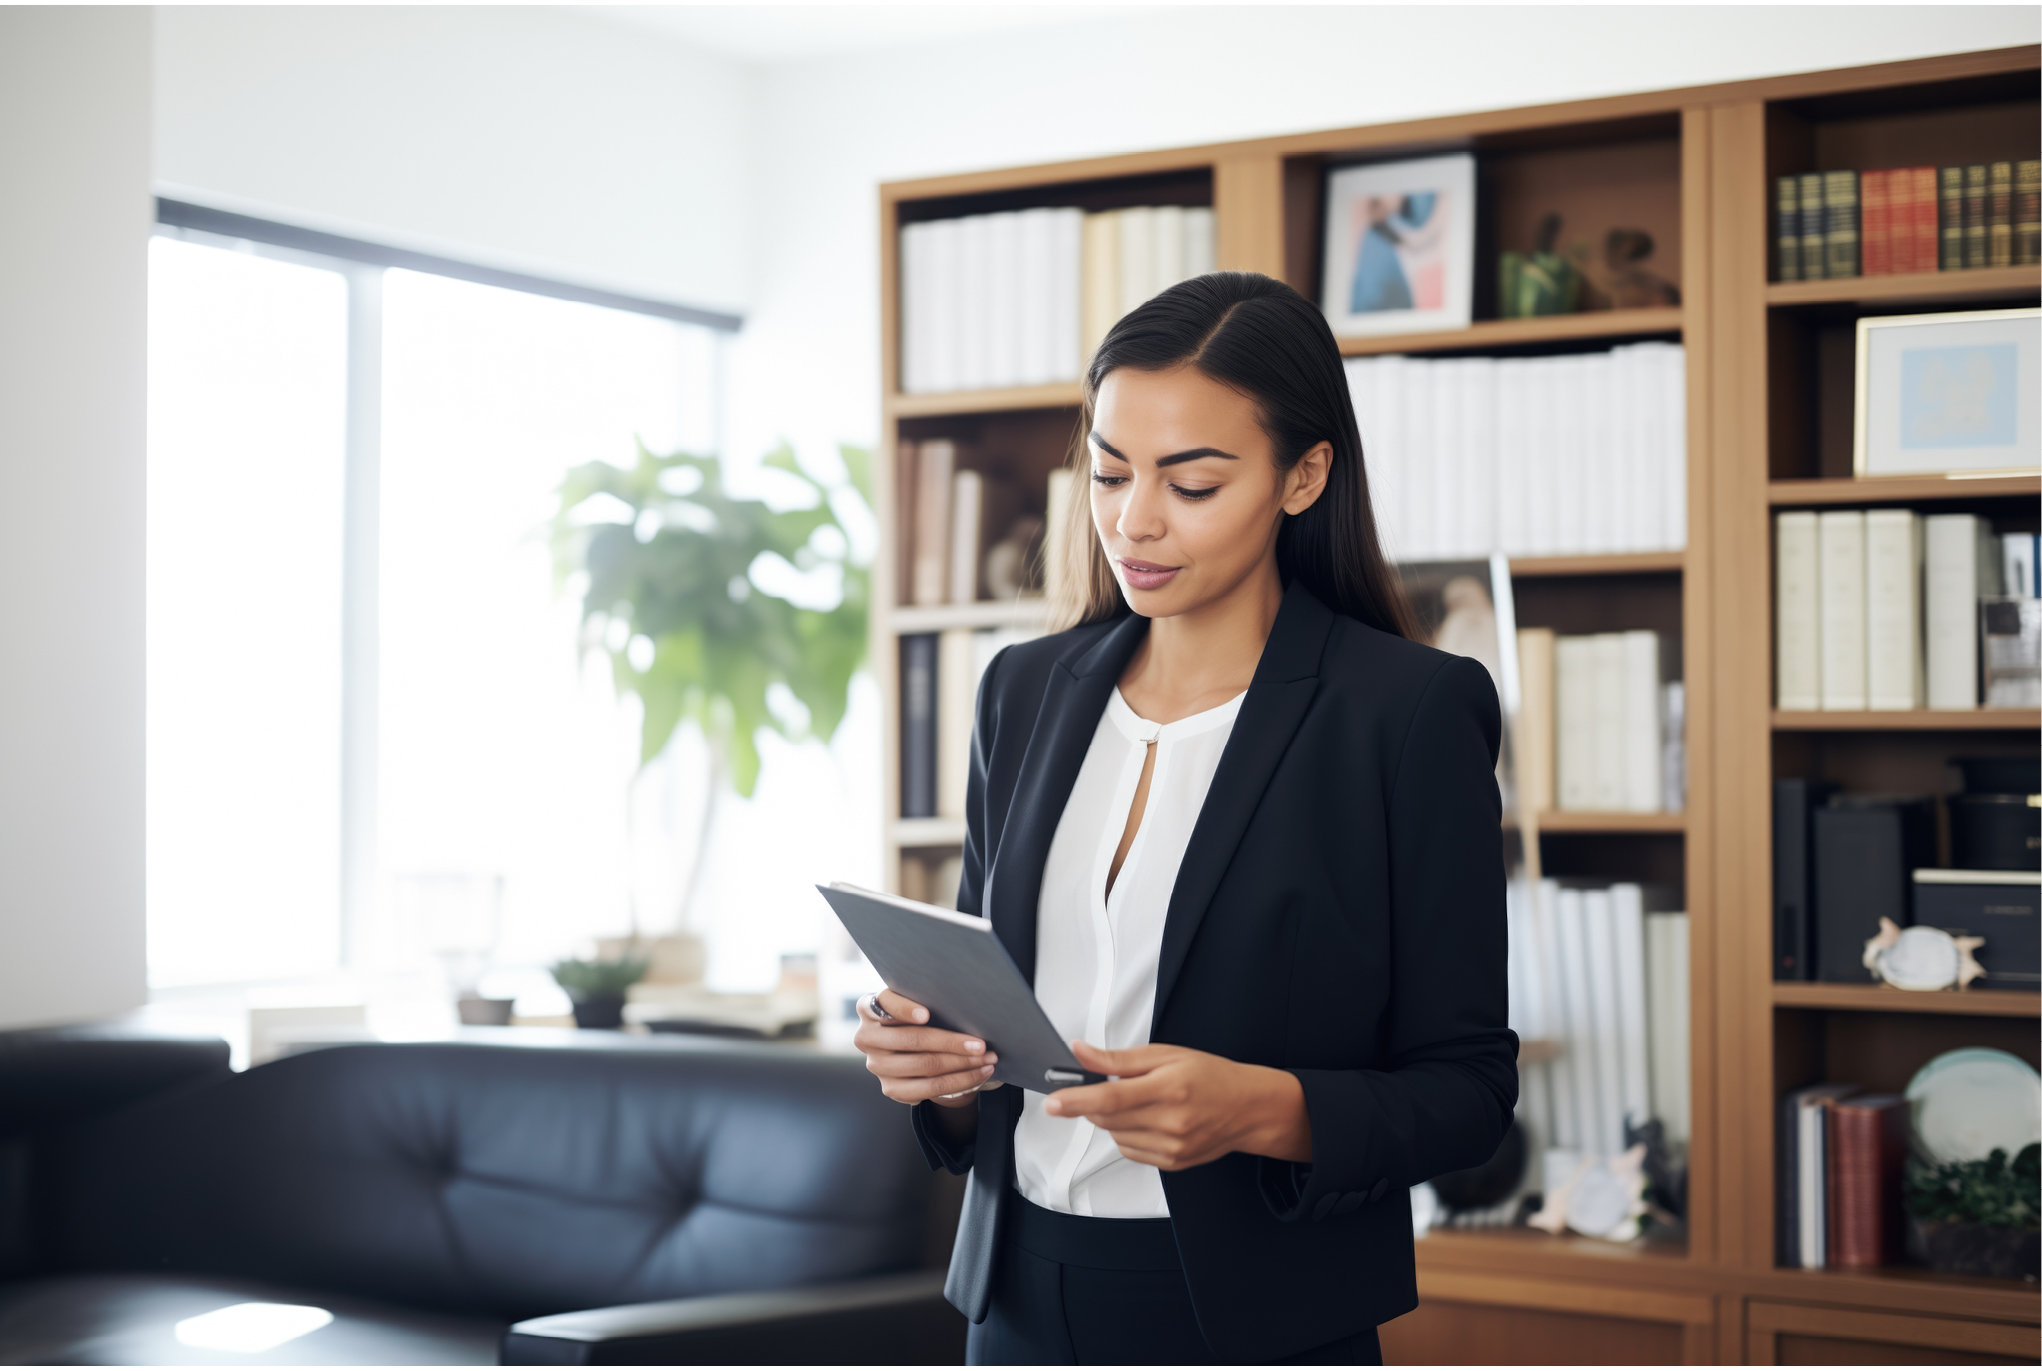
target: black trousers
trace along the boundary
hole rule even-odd
[[[1213,1364],[1217,1359],[1200,1332],[1169,1220],[1100,1219],[1066,1215],[1037,1206],[1011,1192],[990,1307],[986,1320],[968,1331],[967,1362],[972,1365],[1063,1364]],[[1377,1330],[1372,1328],[1286,1359],[1286,1364],[1381,1365]]]

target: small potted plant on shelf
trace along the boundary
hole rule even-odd
[[[1941,1164],[1909,1159],[1904,1192],[1912,1254],[1934,1270],[1952,1274],[2035,1280],[2038,1269],[2038,1212],[2042,1212],[2042,1179],[2038,1179],[2038,1155],[2042,1155],[2042,1146],[2031,1142],[2009,1163],[2003,1150],[1995,1148],[1985,1159]]]
[[[628,989],[645,977],[650,965],[649,958],[631,954],[612,959],[567,959],[554,963],[550,970],[555,981],[570,997],[577,1027],[587,1029],[617,1029],[623,1027],[623,1009]]]

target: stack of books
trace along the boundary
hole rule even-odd
[[[908,224],[900,233],[901,388],[915,394],[1028,386],[1077,380],[1085,360],[1114,321],[1167,286],[1214,269],[1214,219],[1210,208],[1142,207],[1089,215],[1075,208],[1041,208]]]
[[[1686,529],[1685,370],[1683,349],[1676,343],[1641,343],[1599,353],[1531,358],[1426,359],[1398,356],[1352,359],[1347,365],[1376,518],[1395,560],[1414,561],[1485,557],[1494,550],[1525,556],[1677,550],[1684,546]]]
[[[1028,630],[957,628],[938,633],[905,635],[901,639],[901,818],[963,818],[978,684],[993,656],[1004,647],[1033,636]],[[955,899],[954,882],[947,897],[930,894],[931,903]]]
[[[1539,1147],[1613,1159],[1627,1149],[1626,1130],[1658,1118],[1670,1144],[1689,1138],[1689,1018],[1688,917],[1683,912],[1648,912],[1648,892],[1638,885],[1546,880],[1535,885],[1515,880],[1509,889],[1509,990],[1513,1027],[1523,1039],[1552,1041],[1560,1048],[1551,1062],[1522,1065],[1523,1116]]]
[[[1533,628],[1518,631],[1522,700],[1512,739],[1517,804],[1521,811],[1678,812],[1685,808],[1684,685],[1666,680],[1660,636],[1648,630],[1561,637],[1549,629]]]
[[[2042,261],[2042,159],[1941,167],[1925,166],[1864,171],[1838,170],[1783,176],[1776,179],[1776,238],[1779,281],[1812,280],[2037,264]]]
[[[2037,703],[2038,669],[2028,664],[2025,638],[2042,629],[2036,598],[2037,538],[2032,532],[1996,536],[1981,516],[1895,510],[1784,512],[1776,517],[1776,697],[1781,710],[1953,709]],[[2003,650],[1987,636],[2007,637],[2000,621],[2011,619],[2013,643]]]
[[[983,506],[983,479],[978,472],[959,468],[955,444],[946,439],[901,442],[897,467],[897,573],[902,603],[916,605],[970,603],[978,599]]]
[[[1902,1253],[1902,1177],[1907,1149],[1908,1104],[1900,1095],[1862,1093],[1854,1084],[1824,1083],[1789,1092],[1781,1098],[1777,1134],[1777,1236],[1779,1264],[1790,1267],[1864,1269],[1896,1263]]]

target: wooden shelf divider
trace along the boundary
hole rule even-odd
[[[1685,565],[1685,552],[1675,550],[1662,551],[1527,557],[1512,557],[1508,563],[1512,576],[1522,578],[1609,575],[1680,572]]]
[[[1996,301],[2033,303],[2042,292],[2042,268],[2033,265],[1820,280],[1770,283],[1766,289],[1766,302],[1773,306],[1848,304],[1883,306],[1915,304],[1973,304]]]
[[[1680,332],[1683,312],[1677,307],[1595,311],[1520,319],[1477,321],[1462,329],[1406,334],[1338,338],[1340,349],[1344,356],[1358,356],[1426,352],[1474,351],[1551,343],[1622,339]]]
[[[1082,403],[1082,385],[1075,381],[1016,388],[912,394],[896,393],[886,397],[885,406],[891,417],[902,418],[967,415],[1037,409],[1076,407]]]
[[[1831,505],[1859,505],[1927,502],[2005,497],[2042,498],[2042,474],[2009,474],[1971,477],[1926,476],[1843,479],[1777,480],[1768,484],[1768,502],[1774,506]]]
[[[1780,732],[1949,732],[2015,730],[2033,731],[2042,727],[2042,710],[2018,708],[1980,708],[1972,710],[1903,710],[1772,711],[1772,728]]]
[[[1689,823],[1684,813],[1666,812],[1544,811],[1537,816],[1537,829],[1542,834],[1677,834],[1685,832]],[[1519,827],[1516,816],[1505,815],[1505,827]]]
[[[1773,1004],[1778,1007],[1884,1012],[1925,1013],[1987,1017],[2042,1017],[2042,993],[2007,990],[1971,989],[1962,991],[1910,992],[1883,985],[1806,982],[1774,982],[1771,988]]]

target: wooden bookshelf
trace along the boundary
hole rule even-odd
[[[896,634],[930,633],[955,628],[987,629],[996,628],[1039,628],[1046,623],[1049,611],[1045,600],[1033,598],[1013,601],[984,601],[968,604],[895,607],[890,615],[892,632]]]
[[[947,395],[898,394],[897,233],[906,222],[1029,205],[1126,206],[1157,186],[1163,202],[1213,207],[1220,268],[1267,272],[1317,299],[1324,173],[1340,163],[1472,150],[1484,166],[1480,230],[1507,247],[1546,209],[1564,213],[1570,234],[1613,205],[1662,245],[1653,265],[1679,284],[1683,306],[1502,321],[1482,299],[1467,329],[1341,342],[1342,353],[1516,354],[1599,350],[1635,337],[1679,337],[1687,356],[1688,541],[1684,552],[1512,559],[1521,622],[1572,632],[1649,627],[1678,638],[1687,693],[1689,793],[1683,815],[1540,815],[1548,869],[1681,882],[1691,934],[1689,1219],[1684,1243],[1619,1245],[1521,1230],[1436,1232],[1418,1244],[1421,1310],[1382,1331],[1389,1361],[1438,1361],[1472,1345],[1507,1348],[1509,1361],[1581,1361],[1584,1347],[1623,1362],[1732,1362],[1776,1354],[1845,1361],[1955,1359],[2010,1345],[2042,1358],[2035,1287],[1898,1268],[1870,1272],[1784,1271],[1774,1262],[1773,1117],[1779,1091],[1889,1054],[1866,1086],[1889,1089],[1935,1052],[1976,1041],[2035,1057],[2036,995],[1995,991],[1909,996],[1871,986],[1775,985],[1771,976],[1770,780],[1796,766],[1938,786],[1949,756],[2035,746],[2042,711],[1779,714],[1771,707],[1771,518],[1776,507],[1923,503],[2007,515],[2042,497],[2042,476],[1854,482],[1849,461],[1849,336],[1859,315],[2032,302],[2042,290],[2036,267],[1800,283],[1771,282],[1773,176],[1793,171],[1972,162],[1971,148],[2033,147],[2042,124],[2042,49],[2027,47],[1843,70],[887,184],[880,189],[883,449],[930,436],[970,443],[986,474],[1032,489],[1064,458],[1081,398],[1077,383]],[[1032,628],[1033,605],[898,608],[893,556],[881,556],[874,581],[873,656],[885,703],[886,814],[898,814],[898,636],[961,627]],[[954,855],[964,835],[959,818],[892,820],[885,828],[886,881]],[[895,545],[893,463],[878,463],[882,545]],[[1827,1332],[1839,1317],[1865,1330],[1855,1342]]]

